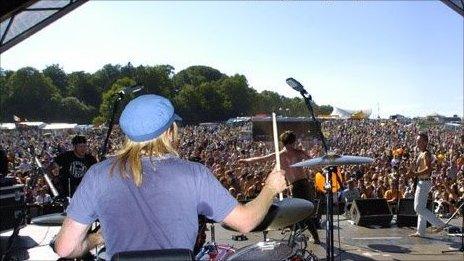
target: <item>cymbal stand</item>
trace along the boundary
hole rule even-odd
[[[333,220],[333,205],[332,176],[334,172],[338,179],[337,169],[334,165],[324,168],[326,180],[325,188],[326,190],[326,240],[326,257],[328,261],[334,260]],[[310,119],[315,123],[316,127],[317,134],[320,139],[324,149],[325,155],[327,155],[329,150],[327,143],[321,128],[321,124],[315,116],[312,104],[313,103],[312,98],[303,88],[300,92],[304,100],[310,114]],[[342,186],[341,182],[339,186]]]
[[[451,250],[442,251],[442,253],[460,252],[464,252],[464,206],[464,201],[458,208],[456,211],[448,221],[447,223],[459,212],[460,212],[462,221],[461,224],[461,249]]]

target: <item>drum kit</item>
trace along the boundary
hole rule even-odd
[[[200,252],[196,256],[195,260],[315,260],[316,257],[309,252],[306,253],[312,256],[310,258],[304,257],[307,239],[302,234],[302,228],[295,225],[314,213],[314,205],[309,201],[296,198],[285,198],[281,200],[276,199],[271,206],[263,221],[251,232],[262,232],[264,237],[264,241],[236,250],[232,246],[215,243],[215,233],[214,222],[212,222],[210,227],[211,237],[211,241],[204,245]],[[282,230],[289,227],[293,227],[292,234],[288,241],[279,241],[269,240],[267,237],[268,232]],[[226,229],[235,231],[223,223],[222,225]],[[300,241],[303,241],[304,248],[298,247]]]
[[[196,260],[318,260],[317,256],[310,251],[306,250],[307,242],[307,237],[303,235],[305,228],[298,223],[310,217],[315,214],[315,209],[313,204],[309,201],[296,198],[285,198],[281,200],[276,199],[269,210],[264,219],[252,232],[262,232],[265,240],[239,249],[235,249],[229,245],[219,244],[214,241],[214,223],[211,223],[211,242],[206,243],[201,250],[196,256]],[[353,156],[345,156],[329,154],[325,156],[304,161],[292,165],[292,167],[296,167],[323,168],[327,175],[331,175],[331,168],[335,166],[368,164],[373,162],[372,158]],[[282,230],[292,227],[291,235],[288,240],[275,241],[267,239],[267,232]],[[327,215],[327,224],[326,228],[328,242],[327,247],[333,246],[333,220],[331,215]],[[331,191],[331,178],[326,177],[326,191]],[[224,224],[222,226],[229,230],[233,230]]]
[[[263,241],[238,249],[226,244],[221,244],[215,241],[215,225],[213,221],[209,221],[211,240],[202,246],[195,258],[197,260],[317,260],[317,257],[311,252],[306,250],[307,242],[308,238],[302,233],[307,229],[298,223],[315,214],[315,208],[312,202],[303,199],[286,197],[281,200],[276,198],[263,220],[252,232],[262,232],[264,237]],[[357,165],[371,163],[373,159],[364,157],[329,155],[304,161],[292,165],[292,167],[303,167],[328,169],[328,167],[346,165]],[[66,216],[66,213],[57,213],[42,216],[32,219],[31,223],[36,225],[45,226],[61,226]],[[292,228],[288,240],[273,240],[266,238],[269,231],[288,231],[288,228]],[[333,224],[330,224],[331,219],[330,215],[327,215],[327,235],[333,239]],[[95,260],[106,260],[104,248],[99,250],[95,250]],[[224,224],[221,225],[226,229],[234,230]],[[329,242],[328,247],[334,244]],[[326,178],[330,182],[332,178]],[[331,189],[326,190],[330,193]]]

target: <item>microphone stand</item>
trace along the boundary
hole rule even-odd
[[[334,260],[334,239],[333,216],[333,192],[332,175],[336,174],[335,175],[339,184],[342,189],[343,186],[338,175],[336,166],[329,166],[324,168],[324,172],[326,181],[325,187],[326,193],[326,261]],[[321,141],[324,148],[325,156],[330,156],[327,151],[329,151],[326,140],[324,136],[321,128],[321,124],[314,115],[314,111],[311,103],[312,99],[311,95],[307,93],[304,89],[299,90],[299,91],[303,98],[310,114],[310,117],[316,125],[317,135]]]
[[[113,108],[110,120],[108,124],[108,128],[107,130],[106,137],[102,146],[100,149],[99,160],[101,161],[107,158],[106,157],[106,156],[108,149],[109,138],[111,134],[112,130],[114,126],[115,116],[119,108],[120,102],[123,98],[124,97],[124,93],[123,92],[118,92],[114,101]]]

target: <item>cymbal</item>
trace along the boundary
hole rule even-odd
[[[227,258],[228,261],[241,260],[249,260],[256,261],[263,260],[261,261],[276,260],[293,260],[291,257],[295,254],[294,250],[285,239],[281,241],[273,241],[259,242],[255,244],[247,246],[243,248],[237,250],[234,254]],[[299,260],[298,258],[294,260]]]
[[[326,166],[330,166],[351,165],[357,165],[373,163],[374,159],[368,157],[352,156],[330,154],[322,157],[315,158],[297,163],[290,166],[293,167],[307,167]]]
[[[66,213],[52,213],[54,214],[50,214],[37,217],[32,219],[31,222],[32,224],[42,226],[60,226],[62,225],[64,220],[66,217]]]
[[[268,212],[261,223],[255,228],[250,232],[258,232],[274,230],[280,230],[284,228],[288,227],[298,222],[303,220],[313,214],[314,210],[314,205],[309,201],[303,199],[295,198],[285,198],[280,202],[277,198],[271,206]],[[223,227],[229,230],[234,230],[223,223]]]

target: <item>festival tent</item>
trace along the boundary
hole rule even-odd
[[[368,119],[371,114],[371,110],[348,110],[339,108],[334,106],[333,109],[333,110],[330,116],[331,116],[343,119]]]
[[[43,122],[20,122],[16,124],[23,127],[40,128],[41,128],[45,126],[47,124]]]
[[[82,124],[84,125],[79,125],[75,126],[75,129],[80,130],[88,130],[93,128],[93,125],[91,124]]]
[[[46,126],[41,127],[41,129],[46,130],[52,130],[69,129],[74,129],[77,125],[78,124],[62,123],[52,123],[48,124],[44,125]]]
[[[4,129],[11,130],[16,128],[16,127],[15,123],[0,123],[0,129]]]

